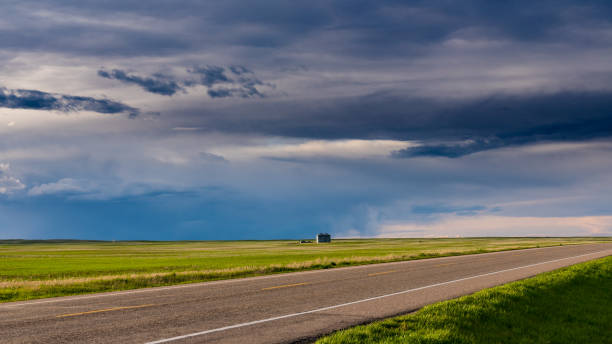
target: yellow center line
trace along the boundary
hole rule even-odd
[[[129,309],[143,308],[146,307],[154,306],[156,304],[145,304],[147,305],[129,306],[117,307],[105,309],[95,310],[83,312],[58,315],[57,314],[56,318],[70,317],[75,316],[90,314],[97,313],[115,311]]]
[[[386,271],[382,272],[372,273],[368,274],[368,276],[376,276],[386,274],[397,272],[397,270],[389,270],[391,271]]]
[[[446,264],[441,264],[433,265],[436,267],[448,266],[452,265],[456,265],[456,263],[444,263]]]
[[[271,290],[275,289],[292,287],[306,285],[311,284],[307,282],[303,282],[303,283],[290,284],[277,286],[264,288],[260,289],[262,290]]]

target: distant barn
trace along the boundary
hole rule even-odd
[[[319,243],[330,243],[331,241],[331,235],[327,233],[318,233],[316,237],[316,242]]]

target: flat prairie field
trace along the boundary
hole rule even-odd
[[[468,238],[446,239],[340,239],[328,244],[305,243],[300,245],[297,240],[259,241],[242,241],[116,242],[0,240],[0,302],[5,302],[50,297],[178,284],[288,272],[395,261],[538,247],[605,242],[612,242],[612,238],[591,238]]]

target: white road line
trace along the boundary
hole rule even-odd
[[[293,272],[261,276],[214,281],[202,282],[188,284],[159,287],[153,287],[133,290],[97,293],[89,295],[83,295],[71,297],[61,297],[41,300],[39,301],[19,301],[7,303],[0,303],[0,309],[5,308],[11,308],[51,303],[55,303],[97,298],[115,296],[154,292],[159,291],[207,286],[213,286],[221,284],[229,284],[247,282],[255,280],[281,278],[288,275],[295,276],[342,271],[357,269],[365,269],[372,268],[373,265],[362,265],[330,269]],[[452,256],[391,262],[373,264],[377,266],[389,266],[403,264],[417,264],[427,262],[457,259],[467,259],[479,256],[506,254],[514,252],[537,250],[549,250],[564,247],[580,246],[580,244],[569,244],[562,246],[551,246],[536,248],[531,248],[515,250],[516,249],[475,254]]]
[[[227,330],[249,326],[267,322],[305,315],[329,310],[370,301],[408,293],[421,290],[450,284],[463,281],[491,275],[517,270],[540,265],[552,263],[565,260],[578,258],[601,253],[607,250],[592,253],[542,262],[493,272],[467,277],[450,281],[438,283],[426,286],[406,290],[364,299],[336,305],[316,309],[307,311],[290,314],[274,317],[248,322],[203,331],[145,343],[148,344],[159,344],[188,338]]]

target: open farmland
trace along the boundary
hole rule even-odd
[[[330,244],[299,244],[295,241],[227,241],[205,242],[84,242],[0,241],[0,301],[4,302],[37,298],[139,288],[286,272],[393,261],[524,248],[612,241],[610,238],[462,238],[458,239],[357,239],[335,240]]]

